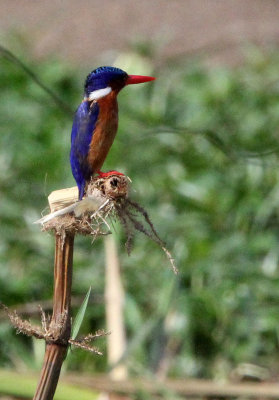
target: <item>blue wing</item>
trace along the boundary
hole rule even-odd
[[[70,161],[73,175],[77,183],[79,191],[79,199],[81,200],[83,196],[86,182],[89,179],[93,172],[88,163],[88,157],[87,159],[90,144],[95,128],[99,113],[99,108],[96,102],[91,108],[89,101],[83,101],[76,111],[73,123],[71,137],[71,144]]]

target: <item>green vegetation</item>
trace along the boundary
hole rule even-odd
[[[0,393],[6,395],[17,396],[21,399],[28,399],[32,398],[37,384],[38,376],[33,376],[25,374],[21,374],[9,371],[0,370]],[[91,390],[76,386],[63,383],[60,383],[55,394],[55,400],[76,400],[77,398],[81,398],[84,400],[93,400],[98,397],[96,393]]]
[[[177,377],[194,376],[212,377],[225,376],[240,362],[249,362],[278,370],[279,247],[278,249],[279,183],[278,129],[279,125],[279,53],[264,54],[255,49],[241,68],[206,69],[199,63],[189,62],[165,65],[152,73],[159,78],[154,84],[126,89],[119,95],[120,123],[118,135],[103,170],[116,169],[129,175],[133,182],[132,196],[147,209],[162,238],[166,240],[176,258],[180,273],[176,280],[158,246],[137,234],[132,255],[128,257],[124,249],[125,238],[120,227],[116,226],[118,236],[126,298],[126,320],[129,343],[127,359],[131,373],[145,374],[160,369],[161,357],[170,354],[169,375]],[[39,231],[39,227],[33,224],[47,204],[47,195],[53,190],[74,185],[68,159],[70,143],[71,120],[24,72],[7,60],[0,60],[0,189],[1,193],[0,222],[0,299],[9,306],[50,299],[52,294],[53,237]],[[75,249],[73,294],[84,296],[91,284],[93,295],[103,294],[104,260],[102,238],[93,243],[87,238],[78,238]],[[80,101],[84,76],[89,71],[78,71],[58,61],[52,60],[33,65],[33,69],[49,87],[74,109]],[[37,368],[36,349],[30,339],[15,335],[7,320],[1,317],[0,332],[0,366]],[[66,368],[87,371],[104,371],[107,360],[73,349]],[[103,303],[88,307],[81,329],[85,333],[105,327]],[[128,69],[140,74],[135,63]]]

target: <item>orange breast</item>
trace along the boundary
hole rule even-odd
[[[92,138],[89,150],[88,157],[88,161],[92,169],[93,173],[100,170],[105,160],[116,135],[118,124],[118,107],[116,95],[117,94],[112,91],[110,94],[98,100],[99,110],[98,120],[96,126],[94,134]]]

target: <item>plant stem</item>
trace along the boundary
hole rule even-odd
[[[47,343],[43,365],[38,385],[33,400],[52,400],[54,395],[59,378],[62,365],[67,353],[68,343],[71,332],[71,320],[70,315],[73,259],[74,237],[72,233],[63,232],[62,234],[56,232],[55,239],[56,246],[55,248],[54,281],[53,312],[50,324],[50,329],[57,330],[61,329],[59,337],[55,342]]]

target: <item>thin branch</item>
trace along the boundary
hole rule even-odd
[[[58,95],[42,82],[35,73],[16,56],[9,50],[8,49],[1,45],[0,46],[0,52],[4,58],[16,65],[24,71],[34,82],[50,96],[59,107],[61,109],[69,116],[72,117],[74,113],[67,103],[62,100]]]

